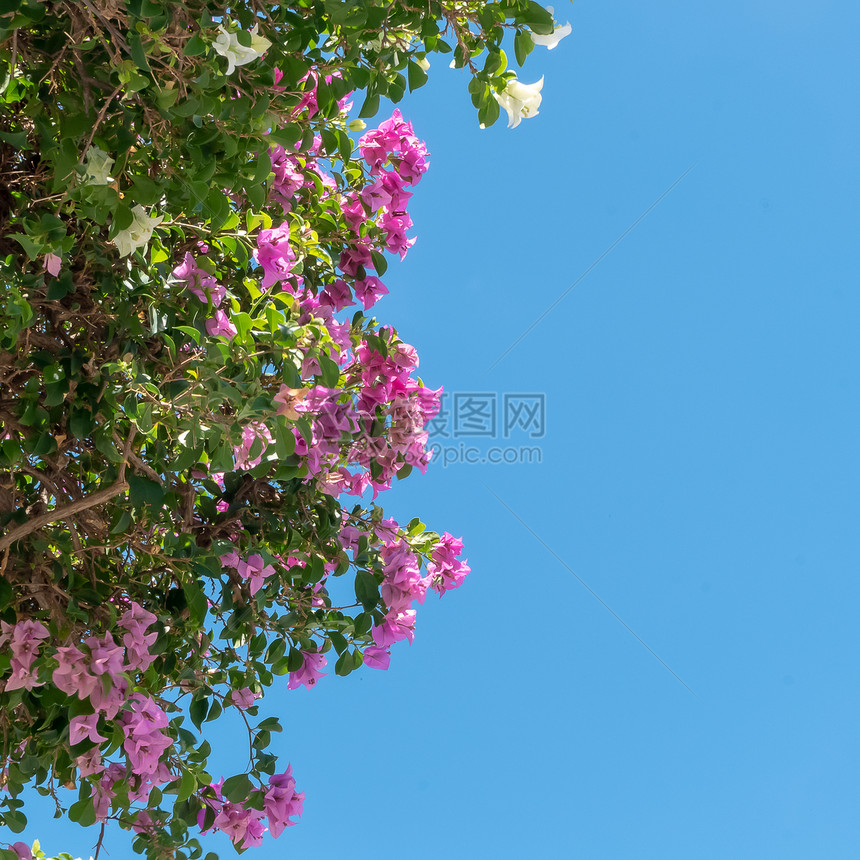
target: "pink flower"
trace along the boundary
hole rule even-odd
[[[185,283],[185,287],[203,303],[207,305],[210,299],[214,306],[219,305],[226,295],[225,287],[217,283],[216,279],[204,269],[200,268],[192,255],[187,251],[182,262],[172,272],[173,276]]]
[[[113,719],[125,701],[129,681],[122,675],[118,675],[111,678],[112,684],[105,692],[103,681],[97,680],[95,687],[89,697],[94,708],[102,713],[109,719]]]
[[[258,264],[263,267],[264,275],[261,284],[262,289],[266,290],[275,283],[286,279],[296,261],[296,255],[290,243],[290,232],[288,223],[284,223],[278,228],[261,230],[257,236],[258,248],[255,254]]]
[[[220,561],[222,568],[226,567],[230,567],[237,569],[240,562],[240,558],[235,550],[230,552],[230,553],[220,556]]]
[[[302,651],[303,663],[301,667],[290,675],[288,683],[288,689],[292,690],[303,684],[308,690],[315,685],[319,677],[325,674],[321,670],[327,665],[327,660],[324,654],[317,652],[310,652]]]
[[[132,710],[122,715],[123,729],[126,736],[123,745],[135,774],[144,777],[156,773],[159,769],[161,755],[172,745],[173,740],[160,730],[168,727],[168,717],[152,698],[136,692],[131,698]]]
[[[274,567],[270,564],[264,566],[264,559],[258,554],[253,554],[248,558],[247,562],[240,561],[237,568],[240,575],[249,580],[249,587],[251,595],[256,594],[264,583],[264,579],[272,575],[276,572]]]
[[[382,625],[374,626],[371,631],[374,640],[379,646],[384,647],[405,639],[412,643],[414,639],[414,628],[416,612],[410,609],[399,613],[389,613]]]
[[[381,297],[389,292],[387,288],[376,276],[370,276],[355,281],[354,286],[355,296],[363,305],[366,310],[373,306]]]
[[[432,560],[427,566],[430,587],[437,591],[441,595],[447,591],[459,587],[466,576],[470,572],[470,568],[465,561],[460,561],[457,557],[463,550],[462,540],[456,539],[446,532],[440,539],[432,554]]]
[[[54,683],[60,690],[68,695],[82,699],[90,697],[100,685],[100,680],[90,673],[84,654],[75,646],[60,646],[54,655],[59,665],[53,672],[52,677]]]
[[[30,848],[25,842],[17,842],[11,845],[12,850],[17,854],[19,860],[33,860],[33,856]]]
[[[257,696],[251,689],[246,687],[239,690],[234,690],[230,695],[230,701],[237,709],[244,710],[252,706]]]
[[[269,821],[269,828],[273,837],[277,838],[287,826],[291,826],[298,823],[290,820],[290,816],[302,814],[304,793],[295,793],[295,781],[291,774],[291,766],[282,774],[275,774],[269,777],[269,786],[265,791],[264,809]]]
[[[108,674],[112,676],[119,674],[123,671],[124,664],[122,647],[117,644],[109,632],[101,640],[96,637],[90,637],[85,640],[85,644],[90,648],[91,655],[90,662],[92,672],[97,675]]]
[[[54,277],[58,276],[61,268],[61,257],[52,253],[44,255],[43,262],[43,269],[47,270]]]
[[[75,759],[81,777],[85,777],[99,773],[104,771],[104,766],[102,763],[102,757],[97,746]]]
[[[99,718],[98,713],[86,716],[79,716],[73,717],[70,721],[70,726],[69,743],[73,746],[88,738],[96,743],[108,740],[98,733],[97,726]]]
[[[386,648],[375,646],[368,646],[363,653],[364,664],[369,667],[384,670],[388,670],[390,663],[390,651]]]
[[[265,829],[261,822],[264,813],[257,810],[244,808],[241,804],[226,802],[216,817],[213,826],[228,835],[235,845],[241,844],[243,848],[250,847],[259,847],[262,843],[262,837]]]
[[[205,325],[207,333],[211,336],[222,336],[231,339],[237,334],[237,330],[223,310],[217,309],[214,318],[207,320]]]

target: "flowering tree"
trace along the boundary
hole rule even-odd
[[[415,349],[367,314],[383,293],[388,255],[403,257],[412,243],[408,201],[429,165],[426,147],[397,110],[358,137],[381,106],[426,83],[431,53],[453,54],[452,65],[466,68],[480,124],[491,125],[504,107],[511,127],[538,112],[541,83],[524,85],[508,70],[502,42],[511,37],[520,64],[536,43],[552,47],[568,31],[532,0],[433,0],[420,6],[374,0],[294,0],[290,4],[151,0],[3,0],[0,4],[0,268],[0,687],[2,823],[16,834],[27,824],[19,794],[30,783],[82,826],[111,820],[138,833],[134,849],[151,857],[199,857],[196,833],[222,830],[239,849],[260,845],[266,829],[276,838],[302,811],[303,793],[268,748],[278,719],[259,719],[257,702],[280,675],[290,689],[313,686],[327,669],[344,676],[362,665],[387,669],[392,644],[414,638],[415,604],[459,586],[467,572],[459,539],[388,518],[374,501],[393,481],[428,466],[425,425],[439,410],[439,393],[418,379]],[[199,733],[228,708],[243,714],[251,757],[247,771],[217,780],[206,770],[210,747]],[[0,855],[27,859],[34,850],[18,841]]]

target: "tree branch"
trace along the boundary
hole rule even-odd
[[[129,489],[129,485],[125,478],[125,473],[133,439],[136,433],[136,429],[133,425],[125,444],[122,462],[119,469],[117,480],[113,485],[98,491],[86,497],[73,501],[33,518],[11,530],[0,539],[0,552],[9,548],[13,543],[51,523],[69,518],[80,512],[104,503]]]
[[[6,534],[0,540],[0,552],[17,541],[51,523],[69,518],[80,512],[104,503],[129,489],[129,485],[124,477],[111,486],[98,491],[91,495],[59,507],[27,521]]]

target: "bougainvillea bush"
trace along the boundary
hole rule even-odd
[[[536,43],[552,48],[567,31],[531,0],[408,3],[308,0],[290,3],[141,0],[0,0],[0,531],[0,789],[0,822],[14,834],[26,826],[21,790],[32,784],[73,821],[132,829],[135,850],[153,857],[200,857],[199,833],[223,832],[240,851],[295,824],[305,800],[290,769],[268,750],[279,720],[261,717],[259,702],[273,684],[310,687],[361,667],[387,669],[393,645],[413,639],[417,604],[459,586],[468,571],[459,539],[386,517],[376,498],[396,480],[428,467],[426,424],[439,410],[440,389],[421,381],[415,349],[372,315],[389,261],[404,257],[414,240],[408,202],[429,166],[427,147],[393,104],[425,82],[433,54],[465,70],[480,124],[491,125],[505,109],[510,127],[537,113],[542,82],[523,84],[508,70],[503,41],[521,63]],[[249,768],[225,779],[208,771],[205,725],[232,709],[248,730]],[[2,857],[30,858],[33,848],[6,841]]]

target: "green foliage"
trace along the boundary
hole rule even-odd
[[[440,538],[415,519],[406,530],[386,525],[382,510],[360,498],[351,510],[315,478],[304,452],[319,441],[300,403],[315,387],[334,390],[344,406],[362,393],[361,369],[340,361],[341,352],[365,347],[385,359],[405,354],[398,334],[358,312],[339,344],[326,320],[307,311],[297,292],[263,287],[255,260],[266,230],[283,230],[294,257],[290,278],[314,296],[342,277],[353,290],[369,271],[346,273],[341,262],[356,240],[347,207],[373,180],[350,133],[343,102],[352,100],[366,119],[428,82],[429,59],[439,54],[470,70],[469,92],[481,123],[492,126],[500,114],[497,97],[511,79],[502,42],[510,32],[519,64],[531,50],[529,31],[551,33],[552,17],[533,0],[407,4],[358,0],[295,0],[290,4],[216,2],[151,0],[0,0],[0,580],[0,620],[10,626],[32,619],[45,626],[52,648],[110,634],[129,600],[155,614],[155,662],[144,671],[124,671],[129,690],[153,697],[170,716],[172,780],[135,799],[130,777],[112,786],[111,815],[130,828],[144,809],[158,825],[139,834],[134,849],[151,857],[201,855],[194,833],[200,812],[211,826],[209,748],[200,731],[232,706],[231,691],[262,692],[280,676],[301,671],[304,654],[337,653],[334,672],[344,676],[360,667],[374,626],[383,622],[383,532],[427,564]],[[70,746],[70,720],[95,713],[89,700],[64,693],[50,680],[58,661],[47,646],[34,664],[40,683],[1,691],[3,797],[0,822],[15,834],[27,825],[19,795],[29,782],[59,802],[57,784],[79,789],[65,814],[85,826],[100,820],[95,775],[80,776],[78,758],[96,747],[91,739]],[[259,805],[264,778],[276,772],[269,748],[278,720],[256,721],[257,705],[248,708],[249,768],[224,782],[225,798]],[[213,297],[198,301],[175,272],[187,255],[225,292],[221,311],[232,332],[218,333]],[[362,435],[344,431],[333,476],[362,443],[374,451],[394,431],[381,411]],[[385,274],[385,231],[369,210],[359,232],[375,275]],[[388,447],[364,464],[375,481],[387,469],[404,478],[414,465]],[[303,181],[288,202],[277,197],[275,156],[286,154]],[[273,568],[256,588],[222,559],[235,552]],[[123,756],[125,736],[118,720],[101,718],[101,757]],[[351,572],[356,602],[336,607],[322,583]],[[340,537],[346,524],[362,532],[351,552]],[[0,680],[16,670],[6,653],[0,655]]]

